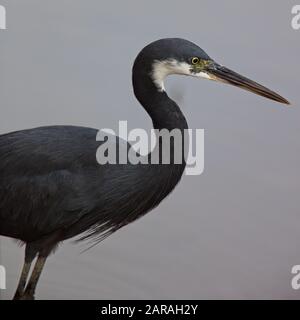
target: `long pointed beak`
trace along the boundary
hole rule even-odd
[[[284,104],[290,104],[289,101],[284,98],[275,92],[237,73],[227,68],[216,63],[212,63],[206,70],[208,74],[212,80],[218,81],[230,84],[246,90],[252,92],[256,94],[270,99]]]

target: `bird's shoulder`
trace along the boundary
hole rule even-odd
[[[48,126],[22,130],[0,135],[0,173],[5,171],[7,175],[11,171],[15,174],[29,173],[40,174],[51,171],[70,169],[78,167],[82,167],[97,166],[96,155],[97,149],[101,143],[97,138],[99,130],[93,128],[74,126]],[[115,141],[118,145],[119,140]]]

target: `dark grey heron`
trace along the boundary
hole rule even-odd
[[[48,256],[60,242],[81,234],[79,240],[88,239],[99,241],[153,209],[172,191],[181,178],[185,167],[185,161],[179,164],[171,159],[170,164],[108,164],[100,165],[96,160],[96,152],[101,142],[96,141],[98,130],[90,128],[70,126],[49,126],[9,133],[0,136],[0,235],[18,239],[25,243],[25,259],[19,283],[15,295],[14,299],[34,299],[35,289],[46,260]],[[232,71],[212,60],[200,47],[189,41],[177,38],[169,38],[156,41],[143,48],[136,58],[133,67],[132,77],[134,93],[137,99],[151,118],[155,129],[178,129],[182,131],[188,128],[186,120],[179,107],[165,92],[164,83],[165,77],[171,74],[178,74],[214,80],[230,84],[284,104],[290,104],[287,100],[271,90]],[[30,276],[31,264],[36,257],[37,260]],[[157,147],[162,147],[161,139],[158,139]],[[171,153],[174,148],[174,143],[171,147]]]

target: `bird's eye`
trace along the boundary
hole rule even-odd
[[[192,64],[195,65],[199,63],[200,59],[197,57],[193,57],[191,60]]]

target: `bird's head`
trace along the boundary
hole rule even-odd
[[[164,91],[164,79],[171,74],[178,74],[202,78],[230,84],[284,104],[290,104],[287,100],[273,91],[225,67],[217,63],[206,54],[202,49],[192,42],[178,38],[168,38],[155,41],[144,48],[140,53],[136,59],[135,65],[142,66],[144,70],[148,73],[158,91]]]

